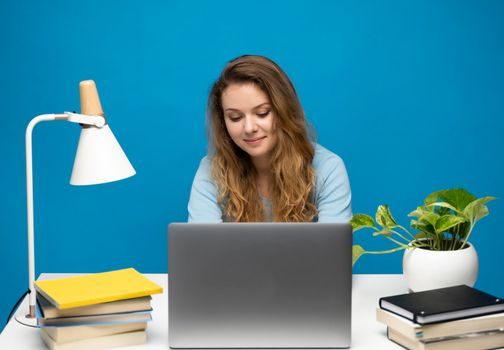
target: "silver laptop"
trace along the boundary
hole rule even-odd
[[[350,344],[351,327],[352,231],[350,224],[294,223],[235,223],[213,224],[175,223],[168,227],[169,297],[169,344],[171,348],[348,348]]]

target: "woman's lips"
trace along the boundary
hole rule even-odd
[[[262,137],[250,139],[244,139],[245,142],[250,145],[254,145],[259,144],[262,140],[266,138],[266,136],[264,136]]]

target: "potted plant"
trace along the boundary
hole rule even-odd
[[[410,222],[411,228],[417,231],[412,232],[397,223],[387,205],[380,205],[376,211],[375,220],[370,216],[363,214],[356,214],[352,217],[351,222],[354,232],[364,228],[368,228],[374,231],[372,236],[382,236],[394,243],[396,247],[381,251],[368,251],[359,245],[353,245],[353,265],[363,254],[384,254],[404,250],[403,263],[403,271],[410,290],[418,291],[461,284],[474,285],[478,272],[478,258],[475,248],[469,241],[470,237],[477,222],[489,213],[486,204],[496,198],[489,196],[478,198],[463,189],[449,189],[432,193],[425,198],[423,205],[419,206],[407,216],[414,218]]]

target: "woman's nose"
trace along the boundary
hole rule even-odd
[[[245,119],[245,132],[248,133],[252,133],[257,131],[257,124],[255,118],[252,116],[246,116]]]

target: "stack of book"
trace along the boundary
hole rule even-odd
[[[52,350],[106,349],[116,347],[143,344],[147,339],[146,333],[147,323],[152,319],[151,294],[162,293],[162,288],[146,278],[134,269],[130,268],[121,270],[49,280],[36,281],[35,286],[37,293],[37,324],[41,329],[40,334],[45,344]]]
[[[387,325],[387,335],[389,339],[408,349],[419,350],[475,350],[494,349],[504,347],[504,300],[464,285],[381,298],[376,312],[378,321]]]

